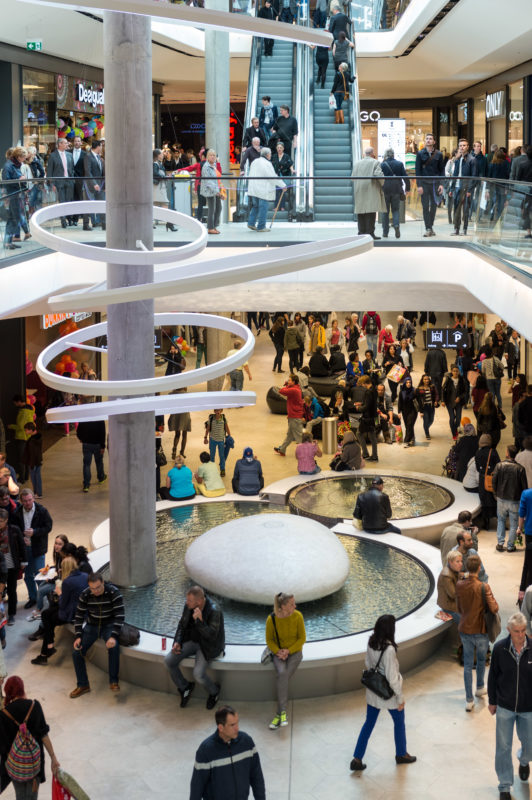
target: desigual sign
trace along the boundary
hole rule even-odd
[[[360,122],[366,122],[370,121],[374,122],[378,121],[381,117],[380,112],[376,110],[369,111],[362,110],[360,113]]]
[[[491,119],[505,116],[505,90],[501,90],[496,92],[486,95],[486,118]]]
[[[85,86],[83,83],[79,82],[76,87],[77,97],[78,102],[88,104],[95,108],[98,106],[104,106],[104,88],[98,89],[93,89],[92,86]]]

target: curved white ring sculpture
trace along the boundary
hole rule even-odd
[[[193,242],[181,246],[155,250],[140,249],[135,251],[121,250],[86,244],[67,239],[41,227],[43,222],[69,215],[92,214],[106,213],[106,200],[92,201],[85,201],[61,203],[43,207],[34,213],[30,220],[30,231],[39,242],[53,250],[72,256],[111,263],[141,266],[167,264],[186,257],[194,256],[203,251],[207,241],[207,231],[201,222],[183,213],[160,207],[153,207],[153,218],[176,224],[196,237]]]
[[[85,395],[96,395],[119,396],[142,395],[158,391],[169,391],[216,378],[226,374],[247,361],[253,350],[254,344],[254,335],[246,326],[235,320],[213,315],[190,313],[162,313],[154,315],[155,325],[202,325],[206,327],[220,329],[236,335],[244,339],[244,344],[236,353],[217,362],[191,371],[173,375],[140,379],[109,381],[88,381],[64,377],[46,369],[49,363],[71,346],[77,346],[88,340],[107,334],[107,321],[86,327],[62,337],[42,351],[37,359],[36,368],[39,375],[47,385],[59,390]],[[213,393],[209,392],[208,396],[212,397]]]

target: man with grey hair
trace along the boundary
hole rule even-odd
[[[57,180],[51,181],[56,193],[58,203],[62,203],[71,201],[73,196],[73,182],[66,179],[73,177],[73,163],[72,154],[67,151],[67,142],[66,138],[59,138],[56,143],[56,148],[50,155],[48,160],[46,173],[48,178]],[[70,217],[61,216],[61,224],[63,228],[67,228],[67,218],[70,222]]]
[[[526,618],[522,613],[516,612],[508,619],[507,628],[509,636],[499,641],[494,645],[488,681],[489,712],[496,717],[496,736],[495,767],[499,781],[500,800],[511,800],[510,790],[513,784],[512,747],[514,724],[521,744],[517,754],[519,779],[523,782],[529,780],[530,770],[529,763],[532,759],[532,640],[526,635]]]
[[[382,216],[382,220],[383,238],[387,238],[389,231],[389,214],[391,208],[392,216],[392,223],[395,233],[395,238],[400,238],[400,219],[399,215],[400,207],[400,202],[410,190],[410,181],[407,175],[404,164],[399,160],[395,158],[394,149],[390,148],[385,151],[381,166],[385,179],[383,190],[386,209]]]
[[[268,208],[268,203],[275,200],[276,192],[276,186],[286,189],[286,184],[276,173],[271,161],[271,149],[265,146],[260,152],[260,158],[252,162],[249,172],[248,194],[251,204],[251,208],[247,227],[256,232],[262,232],[266,230],[266,220]]]
[[[254,137],[251,141],[251,145],[246,148],[243,155],[240,166],[241,174],[244,174],[246,169],[246,165],[249,164],[248,171],[252,164],[256,159],[260,158],[261,152],[261,142],[259,137]]]
[[[377,212],[385,212],[386,206],[382,189],[384,182],[384,173],[375,157],[373,147],[366,147],[364,151],[364,157],[353,164],[352,177],[357,178],[354,182],[354,208],[357,218],[359,235],[368,234],[375,240],[382,238],[375,235],[375,225]]]

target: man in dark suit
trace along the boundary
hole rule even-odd
[[[51,154],[48,160],[47,167],[47,178],[69,178],[73,177],[73,165],[72,154],[67,151],[67,142],[65,138],[57,139],[56,148]],[[62,203],[71,201],[73,196],[73,182],[66,180],[51,181],[55,189],[57,197],[57,202]],[[70,217],[63,217],[61,219],[61,224],[63,228],[67,228],[67,218],[70,223]]]
[[[340,32],[344,32],[349,39],[349,34],[350,20],[338,7],[332,8],[332,11],[329,26],[329,31],[333,36],[334,40],[337,40]]]
[[[396,238],[400,238],[400,203],[401,197],[407,194],[410,190],[410,181],[407,175],[404,164],[395,158],[394,150],[390,148],[384,152],[384,159],[381,165],[385,178],[383,190],[386,208],[382,218],[383,237],[387,239],[389,231],[389,213],[391,208],[392,214],[392,224],[394,228]]]
[[[454,197],[454,209],[453,218],[454,232],[450,235],[459,235],[463,212],[463,234],[467,235],[467,229],[472,188],[472,182],[464,179],[466,178],[477,175],[475,156],[469,152],[469,146],[468,141],[464,139],[460,139],[458,144],[459,146],[459,154],[454,164],[452,192]]]
[[[243,147],[246,148],[250,147],[254,138],[259,138],[261,147],[267,146],[267,141],[265,133],[259,126],[259,117],[253,117],[251,127],[246,128],[243,141]]]
[[[101,155],[102,147],[102,142],[98,140],[92,140],[91,152],[86,155],[84,162],[84,169],[85,179],[84,184],[86,199],[91,200],[105,200],[104,185],[105,167],[104,160]],[[99,225],[101,221],[102,230],[105,230],[106,225],[104,216],[93,214],[92,217],[93,226]]]
[[[73,199],[76,201],[83,201],[83,187],[84,167],[85,153],[82,147],[82,142],[81,137],[75,136],[73,140],[73,148],[72,152],[73,166],[73,174],[76,179],[74,182]],[[80,215],[72,215],[70,224],[77,226]],[[86,230],[89,225],[89,219],[88,215],[83,215],[83,226]]]

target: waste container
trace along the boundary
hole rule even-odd
[[[334,454],[337,449],[337,417],[324,418],[322,422],[322,449],[325,454]]]

